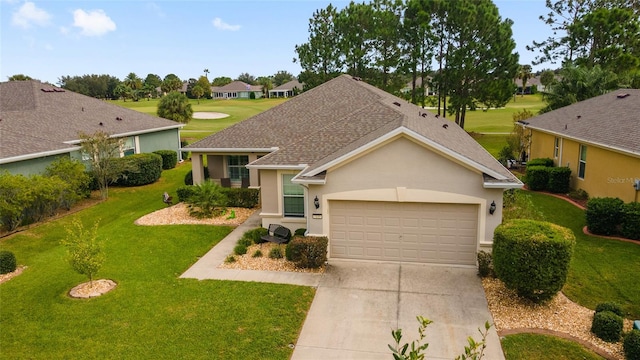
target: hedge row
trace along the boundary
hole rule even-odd
[[[592,198],[587,203],[585,214],[587,226],[590,232],[600,235],[620,235],[626,238],[638,240],[640,237],[640,203],[634,202],[625,204],[620,198],[603,197],[605,198]]]
[[[292,261],[299,268],[317,268],[323,265],[327,259],[327,255],[328,237],[294,236],[287,245],[285,251],[285,256],[288,261]]]
[[[120,166],[125,169],[120,176],[114,185],[123,186],[139,186],[153,183],[159,179],[162,173],[163,161],[160,155],[152,153],[143,153],[141,154],[136,154],[120,158],[114,160],[121,163]]]
[[[237,188],[221,188],[222,193],[226,196],[227,200],[226,206],[231,207],[254,208],[259,202],[259,189]],[[185,185],[178,188],[176,192],[180,202],[187,202],[190,197],[195,193],[196,187],[194,186],[189,186]]]
[[[15,175],[0,171],[0,201],[0,222],[0,226],[8,231],[13,231],[19,226],[37,222],[55,214],[60,209],[70,209],[72,205],[90,195],[89,186],[91,179],[84,169],[84,165],[66,158],[62,158],[53,163],[47,168],[46,175],[34,175],[27,177],[19,174]]]
[[[537,191],[549,190],[550,192],[557,193],[568,193],[570,189],[570,182],[571,170],[567,167],[531,166],[528,162],[527,166],[525,178],[528,186],[530,190]]]
[[[165,170],[172,169],[176,167],[177,163],[177,152],[172,150],[157,150],[159,151],[154,151],[153,153],[161,156],[162,160],[162,169]]]

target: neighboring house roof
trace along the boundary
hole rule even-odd
[[[542,86],[541,82],[539,77],[532,77],[528,79],[527,80],[526,85],[529,86],[534,86],[534,85],[538,87]],[[520,78],[514,80],[515,85],[519,87],[522,87],[523,80]]]
[[[295,88],[302,90],[304,85],[297,80],[295,79],[274,88],[275,89],[269,90],[270,92],[281,91],[290,91],[294,89]]]
[[[0,163],[6,163],[76,150],[79,142],[78,132],[90,134],[100,130],[115,136],[128,136],[185,126],[172,121],[125,108],[97,99],[31,80],[32,81],[13,81],[0,83]]]
[[[529,128],[576,140],[580,142],[588,143],[640,156],[640,89],[621,89],[616,91],[576,103],[526,120],[522,122]]]
[[[304,169],[298,178],[318,179],[329,166],[364,149],[401,134],[411,137],[436,149],[500,181],[521,184],[516,178],[462,129],[447,119],[439,118],[433,114],[364,82],[347,75],[343,75],[299,95],[286,102],[192,144],[186,147],[193,150],[225,152],[243,151],[263,151],[271,153],[253,162],[249,166],[263,168],[289,168]]]
[[[215,86],[211,88],[212,92],[230,92],[249,91],[253,91],[255,92],[262,91],[262,85],[250,85],[241,81],[236,80],[226,85],[218,87]]]

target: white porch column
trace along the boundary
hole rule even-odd
[[[193,181],[194,185],[201,184],[204,182],[204,172],[203,165],[202,154],[198,153],[192,153],[192,169]]]

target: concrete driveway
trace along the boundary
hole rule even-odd
[[[392,359],[388,345],[394,342],[390,331],[400,327],[403,331],[403,343],[418,339],[418,323],[415,316],[421,315],[435,322],[427,328],[425,341],[430,344],[426,351],[427,359],[453,359],[463,352],[469,335],[480,341],[478,327],[484,328],[485,321],[493,322],[480,280],[476,274],[476,269],[412,264],[398,264],[331,260],[326,272],[321,279],[314,299],[292,356],[292,360],[321,359]],[[485,359],[504,359],[498,336],[492,327],[488,340]]]

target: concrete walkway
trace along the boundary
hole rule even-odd
[[[326,359],[363,359],[372,360],[393,358],[387,345],[393,342],[391,329],[403,328],[403,343],[417,339],[418,323],[415,316],[422,315],[434,322],[427,328],[425,341],[431,344],[425,353],[428,359],[452,359],[463,353],[469,335],[479,340],[478,327],[483,328],[485,321],[493,322],[480,280],[477,276],[475,268],[416,264],[331,260],[324,274],[224,269],[217,268],[232,251],[237,241],[245,231],[260,226],[260,219],[257,212],[234,230],[183,274],[182,278],[210,279],[277,283],[317,287],[317,291],[297,342],[291,360]],[[496,330],[492,328],[489,335],[485,358],[493,360],[505,359]]]

